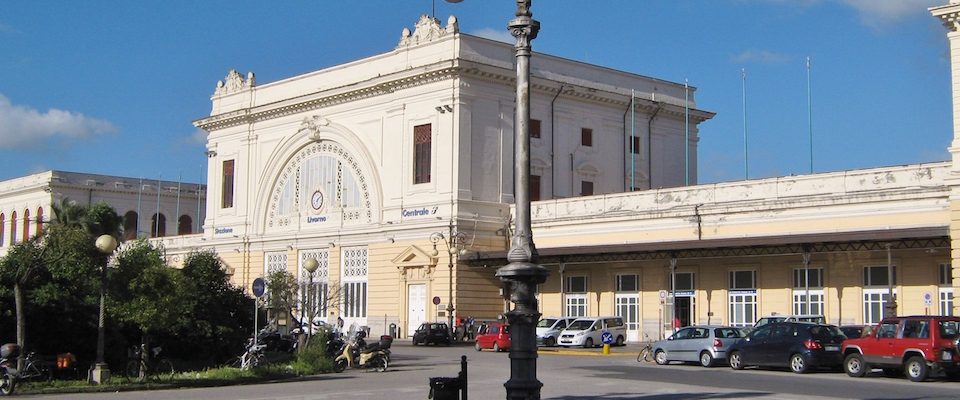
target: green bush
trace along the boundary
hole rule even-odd
[[[313,375],[332,371],[333,361],[326,356],[325,345],[327,338],[326,333],[322,333],[313,336],[311,340],[297,351],[295,359],[289,364],[298,375]]]

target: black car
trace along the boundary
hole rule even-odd
[[[784,322],[765,325],[755,329],[749,335],[733,344],[728,350],[728,361],[731,367],[738,370],[748,366],[789,367],[794,373],[804,373],[815,367],[824,367],[838,369],[842,367],[843,357],[841,350],[842,344],[846,337],[836,326],[830,325],[796,322]]]
[[[413,336],[413,345],[424,344],[444,344],[449,346],[452,342],[447,323],[432,323],[424,322],[418,327]]]

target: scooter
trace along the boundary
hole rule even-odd
[[[8,396],[14,393],[19,378],[19,374],[16,367],[16,361],[21,352],[21,347],[17,344],[11,342],[0,347],[0,395]]]
[[[389,362],[386,349],[382,349],[380,341],[370,345],[366,345],[364,340],[365,334],[363,331],[354,331],[352,328],[350,335],[342,349],[341,353],[334,361],[333,371],[337,373],[343,372],[349,366],[357,368],[368,368],[381,372],[386,371]]]

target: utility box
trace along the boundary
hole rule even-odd
[[[440,400],[460,400],[460,393],[462,386],[460,378],[456,377],[430,377],[430,395],[427,399]]]

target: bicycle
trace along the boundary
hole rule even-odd
[[[127,363],[125,371],[127,379],[138,382],[142,382],[149,377],[155,380],[160,381],[171,380],[175,372],[172,362],[165,358],[157,358],[161,350],[160,346],[151,349],[153,358],[145,359],[142,356],[144,348],[143,343],[139,346],[133,346],[129,355],[130,361]]]
[[[637,357],[637,362],[644,361],[649,362],[654,361],[653,349],[652,348],[652,343],[649,339],[649,335],[645,334],[644,335],[646,345],[640,351]]]
[[[44,382],[48,382],[52,380],[53,371],[48,362],[41,360],[35,359],[35,352],[30,352],[25,356],[23,369],[20,373],[19,379],[24,380],[30,380],[35,379]]]
[[[245,371],[257,366],[265,362],[265,358],[264,351],[267,345],[254,342],[254,339],[248,339],[248,343],[246,346],[246,351],[238,357],[234,358],[228,367],[238,368]]]

